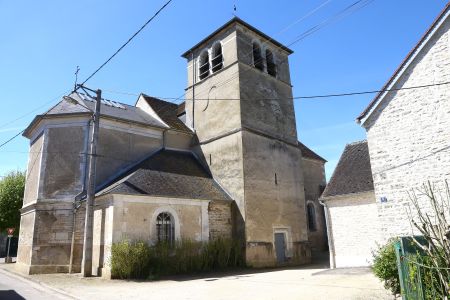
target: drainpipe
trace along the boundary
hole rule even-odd
[[[85,167],[82,184],[82,188],[81,192],[76,195],[74,199],[73,206],[73,217],[71,237],[71,244],[69,264],[69,274],[71,274],[73,270],[73,261],[74,251],[75,237],[76,219],[76,215],[78,210],[81,206],[81,202],[83,198],[85,198],[87,194],[86,187],[88,159],[87,150],[87,142],[89,138],[89,134],[85,141]],[[89,120],[87,124],[87,128],[91,128],[90,127],[92,120]]]
[[[327,205],[323,200],[319,199],[319,203],[324,207],[325,217],[326,226],[327,232],[327,236],[329,249],[330,263],[330,268],[332,269],[336,268],[335,259],[335,253],[334,242],[331,225],[331,220],[329,216],[329,209]]]

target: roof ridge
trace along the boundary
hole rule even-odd
[[[380,91],[375,96],[363,111],[359,115],[356,119],[357,123],[361,124],[362,120],[372,113],[372,108],[376,105],[379,100],[383,98],[382,96],[391,83],[398,81],[397,75],[401,74],[401,71],[405,65],[407,65],[409,60],[415,56],[416,52],[422,50],[421,47],[422,44],[427,41],[428,37],[433,33],[435,27],[441,20],[445,16],[447,12],[450,8],[450,0],[441,11],[418,41],[408,53],[393,73],[385,83]]]
[[[361,144],[367,143],[367,139],[364,139],[362,140],[349,143],[346,144],[346,146],[351,146]]]

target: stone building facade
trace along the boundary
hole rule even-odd
[[[221,237],[242,240],[247,264],[255,267],[306,263],[310,261],[311,247],[320,248],[324,242],[322,213],[316,202],[325,180],[323,169],[325,160],[298,142],[289,73],[288,56],[292,51],[238,18],[234,18],[184,54],[188,62],[188,83],[185,102],[179,105],[141,94],[134,106],[104,99],[101,106],[94,220],[94,274],[109,276],[108,260],[112,244],[124,239],[145,240],[152,244],[165,240],[189,239],[202,242]],[[37,116],[23,134],[30,139],[30,152],[19,245],[18,265],[25,273],[78,272],[81,264],[84,230],[84,202],[88,160],[88,142],[92,131],[91,112],[95,107],[91,96],[73,92],[45,114]],[[308,212],[317,224],[314,232],[308,232],[305,189],[315,209]]]
[[[376,247],[376,242],[380,240],[377,206],[375,198],[367,141],[362,141],[347,145],[326,188],[321,197],[321,201],[325,207],[327,215],[328,236],[330,251],[330,264],[331,268],[366,266],[370,264],[372,259],[371,253]]]
[[[382,89],[396,89],[427,85],[433,85],[428,87],[380,93],[357,119],[366,130],[367,136],[380,224],[381,236],[385,239],[394,236],[411,234],[412,230],[407,210],[410,205],[410,201],[407,192],[420,187],[429,180],[441,190],[443,181],[450,178],[450,85],[444,83],[450,81],[450,3],[445,8],[419,42],[411,51]]]
[[[437,190],[442,190],[444,181],[450,179],[450,68],[450,2],[443,10],[417,44],[410,52],[379,93],[356,120],[366,129],[367,142],[348,145],[345,149],[337,168],[322,196],[326,209],[331,265],[338,266],[358,265],[371,262],[372,257],[370,250],[376,248],[375,241],[383,245],[389,238],[417,233],[411,225],[410,218],[415,218],[408,192],[419,189],[429,181]],[[369,181],[360,179],[370,176],[359,176],[360,172],[369,169],[372,182],[370,186],[347,191],[346,186]],[[429,202],[417,193],[420,206],[426,210]],[[356,155],[353,150],[364,146],[365,155]],[[340,169],[340,165],[347,166],[346,170]]]

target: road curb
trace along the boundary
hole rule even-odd
[[[4,273],[3,274],[14,278],[31,285],[32,286],[45,291],[46,289],[50,290],[55,293],[59,294],[69,299],[83,300],[70,294],[65,291],[51,286],[43,282],[25,275],[19,273],[14,271],[5,269],[0,266],[0,273]]]

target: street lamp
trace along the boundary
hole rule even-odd
[[[93,112],[93,127],[90,146],[89,156],[88,183],[87,187],[86,210],[83,250],[83,256],[81,270],[83,277],[88,277],[92,276],[92,265],[93,243],[93,210],[95,194],[96,163],[98,136],[100,116],[101,96],[101,89],[92,90],[81,85],[77,85],[77,88],[87,89],[88,90],[96,93],[96,98],[95,111],[93,111],[79,101],[68,96],[64,97],[65,101],[82,106]]]

